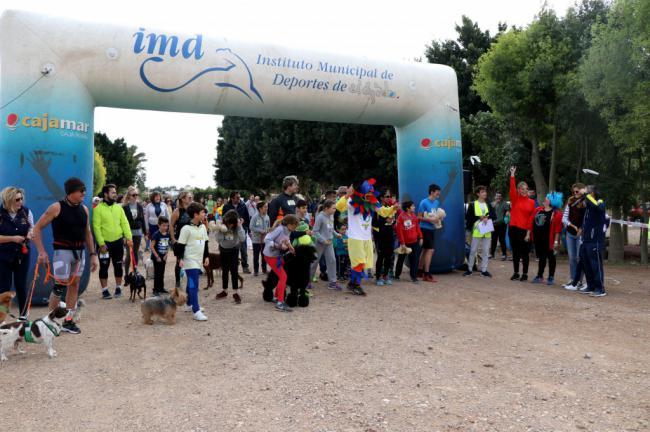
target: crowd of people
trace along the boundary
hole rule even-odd
[[[63,326],[64,331],[75,334],[81,332],[73,319],[78,300],[79,282],[89,257],[91,273],[98,269],[102,298],[108,300],[121,296],[124,275],[145,261],[152,261],[155,295],[165,295],[165,273],[168,257],[174,254],[174,279],[176,288],[185,280],[188,297],[186,308],[199,321],[208,320],[198,301],[199,277],[209,262],[209,240],[217,241],[222,271],[222,288],[215,298],[226,299],[231,286],[234,304],[243,302],[238,283],[240,264],[243,274],[251,273],[248,250],[252,248],[252,265],[254,278],[273,270],[279,278],[273,297],[276,309],[284,313],[292,310],[285,302],[287,276],[282,265],[284,255],[293,252],[298,245],[313,245],[317,258],[310,270],[309,293],[319,279],[327,282],[327,289],[338,291],[346,288],[354,294],[364,296],[362,281],[372,278],[378,286],[391,285],[402,277],[404,263],[409,266],[408,280],[415,284],[436,282],[431,270],[431,262],[435,252],[436,231],[443,229],[445,213],[440,201],[441,187],[429,184],[427,197],[418,203],[406,198],[399,203],[388,188],[375,192],[374,180],[327,191],[321,198],[310,203],[300,194],[298,177],[288,176],[283,179],[282,192],[265,200],[252,194],[244,201],[238,191],[231,192],[226,200],[208,195],[197,200],[190,191],[183,191],[174,199],[155,191],[143,198],[133,185],[120,197],[116,186],[108,183],[92,201],[92,209],[85,207],[86,186],[77,178],[70,178],[64,183],[65,197],[49,206],[37,221],[25,203],[25,190],[11,186],[3,190],[0,211],[0,293],[16,288],[20,320],[27,320],[28,272],[31,245],[38,250],[38,263],[51,267],[54,280],[49,306],[54,309],[63,299],[68,310]],[[479,185],[475,190],[476,198],[466,205],[467,250],[464,277],[477,273],[490,279],[489,262],[500,246],[501,260],[513,259],[512,281],[527,282],[531,255],[537,258],[538,267],[532,283],[555,284],[556,254],[564,238],[570,266],[569,280],[564,288],[598,297],[606,295],[603,274],[603,250],[608,220],[603,201],[599,200],[595,188],[578,183],[572,186],[570,199],[564,204],[561,192],[551,192],[538,204],[524,182],[515,182],[516,167],[511,167],[508,203],[498,191],[490,201],[487,188]],[[52,257],[46,252],[42,232],[48,225],[52,226]],[[112,264],[115,286],[111,293],[109,287],[109,270]]]

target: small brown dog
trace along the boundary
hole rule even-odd
[[[177,288],[174,288],[170,295],[149,298],[142,302],[141,305],[142,318],[144,323],[149,325],[153,324],[152,316],[159,316],[166,320],[167,324],[172,325],[176,323],[176,312],[177,306],[181,306],[187,302],[187,296]]]
[[[214,283],[214,275],[213,271],[221,269],[221,257],[219,253],[209,253],[209,266],[203,268],[206,270],[207,278],[207,285],[204,289],[206,290],[212,287]],[[240,283],[240,289],[243,288],[243,279],[241,275],[237,275]]]
[[[15,292],[9,291],[4,293],[0,294],[0,324],[5,322],[7,316],[12,316],[10,310],[11,302],[15,295]]]

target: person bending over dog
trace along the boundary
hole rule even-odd
[[[286,215],[275,229],[265,237],[264,258],[271,269],[278,277],[278,283],[275,291],[276,305],[276,309],[283,312],[292,312],[291,308],[285,303],[285,294],[287,279],[287,275],[283,267],[282,258],[283,252],[288,251],[295,252],[290,240],[290,236],[291,232],[295,231],[300,221],[295,215]]]
[[[52,223],[53,241],[53,269],[54,275],[57,279],[52,290],[49,301],[49,309],[54,310],[59,304],[61,296],[65,290],[65,300],[68,310],[61,330],[74,334],[81,333],[73,320],[77,306],[79,282],[85,266],[84,246],[88,248],[91,259],[91,272],[96,271],[99,264],[89,223],[89,210],[83,203],[86,187],[80,179],[74,177],[67,180],[64,185],[66,195],[64,199],[49,206],[34,227],[34,241],[39,253],[38,262],[44,264],[50,260],[44,248],[42,238],[42,231],[48,224]]]

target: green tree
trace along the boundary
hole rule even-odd
[[[106,183],[106,170],[102,156],[95,150],[94,155],[93,183],[93,196],[98,196],[101,190]]]
[[[137,152],[137,146],[129,146],[123,138],[119,138],[114,141],[110,140],[105,133],[94,133],[95,149],[102,157],[104,161],[106,169],[106,179],[107,183],[112,183],[116,185],[119,190],[135,184],[144,189],[146,177],[144,162],[146,162],[146,155],[142,152]]]
[[[618,159],[610,159],[605,168],[612,171],[613,177],[607,176],[604,186],[608,189],[614,217],[622,215],[621,206],[628,206],[631,199],[639,199],[643,204],[648,198],[647,191],[650,178],[649,154],[650,150],[650,57],[650,3],[644,0],[618,0],[613,3],[606,22],[593,25],[593,41],[581,66],[579,78],[587,103],[598,111],[605,122],[613,142],[610,149],[599,149],[615,155]],[[618,250],[622,250],[622,233],[619,225],[615,224],[610,232]],[[647,231],[643,229],[641,245],[642,262],[647,263]],[[638,195],[630,197],[632,191],[639,191]],[[643,221],[647,221],[645,210]]]

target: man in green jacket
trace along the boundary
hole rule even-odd
[[[122,206],[116,203],[117,192],[115,184],[107,184],[102,188],[103,201],[93,209],[93,229],[96,241],[99,247],[99,259],[100,265],[99,274],[103,299],[111,299],[112,297],[107,287],[108,283],[108,269],[112,260],[116,286],[114,297],[119,298],[122,294],[121,289],[123,269],[124,239],[131,250],[133,244],[130,227]]]

